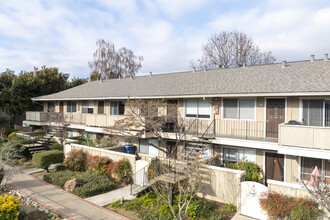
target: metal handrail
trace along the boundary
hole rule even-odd
[[[133,189],[137,187],[133,187],[133,185],[137,186],[141,184],[143,185],[141,186],[145,186],[145,183],[147,179],[146,175],[147,171],[147,169],[149,166],[149,164],[145,166],[138,171],[133,174],[130,175],[130,195],[132,195]],[[139,174],[141,175],[142,173],[142,183],[138,182],[137,181],[136,176],[139,176]]]

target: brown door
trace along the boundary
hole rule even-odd
[[[266,121],[266,137],[273,138],[278,138],[278,125],[284,122],[285,120],[285,99],[267,99]]]
[[[266,166],[265,175],[266,185],[268,179],[276,180],[280,181],[284,181],[284,155],[274,153],[270,153],[266,152]]]
[[[104,114],[104,101],[98,101],[98,114]]]
[[[64,102],[61,101],[60,104],[60,110],[59,108],[61,114],[62,113],[64,112]]]

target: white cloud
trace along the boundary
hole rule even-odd
[[[294,0],[280,1],[270,0],[260,3],[253,8],[222,11],[213,17],[214,9],[233,2],[226,0],[222,0],[220,4],[213,0],[184,0],[180,1],[170,0],[150,0],[136,1],[100,0],[91,6],[89,1],[83,1],[78,4],[63,0],[54,2],[32,0],[30,1],[2,1],[0,12],[0,69],[10,68],[16,70],[32,70],[34,66],[39,66],[43,65],[59,67],[61,72],[67,72],[74,76],[87,77],[89,72],[88,61],[92,59],[92,54],[96,48],[95,41],[99,38],[112,41],[118,49],[124,46],[133,50],[136,55],[142,55],[144,60],[140,74],[155,73],[188,70],[190,60],[200,58],[202,45],[212,33],[223,30],[238,30],[246,33],[253,38],[262,49],[272,51],[279,61],[283,59],[291,60],[308,59],[310,54],[315,53],[316,57],[322,58],[323,54],[330,51],[330,43],[328,39],[330,32],[330,7],[318,7],[307,1]],[[185,20],[191,13],[203,11],[206,16],[208,11],[212,11],[212,16],[208,17],[213,19],[197,25],[188,21],[182,22],[178,25],[177,21]],[[323,0],[315,0],[314,3],[325,4]]]

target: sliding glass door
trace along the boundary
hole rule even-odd
[[[302,120],[304,125],[311,126],[330,127],[330,100],[320,100],[316,99],[314,100],[303,100],[303,116]]]

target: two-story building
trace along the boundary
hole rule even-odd
[[[94,81],[57,93],[33,98],[34,102],[43,103],[44,112],[26,112],[26,123],[33,125],[42,125],[48,111],[60,112],[67,116],[69,127],[69,136],[75,136],[83,132],[87,132],[95,138],[107,134],[106,128],[113,126],[116,120],[126,117],[125,100],[130,99],[164,99],[171,103],[177,103],[178,114],[188,123],[194,121],[193,129],[202,134],[206,127],[213,137],[203,140],[208,142],[206,157],[216,157],[221,165],[226,162],[236,162],[243,158],[254,162],[264,170],[265,179],[272,179],[292,183],[302,179],[309,180],[311,171],[316,165],[319,169],[322,179],[330,183],[330,62],[326,54],[324,59],[293,62],[285,62],[274,64],[202,71],[183,72],[98,81]],[[137,144],[139,153],[157,156],[161,156],[161,152],[141,139]],[[188,148],[197,143],[192,140],[186,140],[184,147]],[[170,131],[164,131],[167,135],[169,141],[174,138]]]

